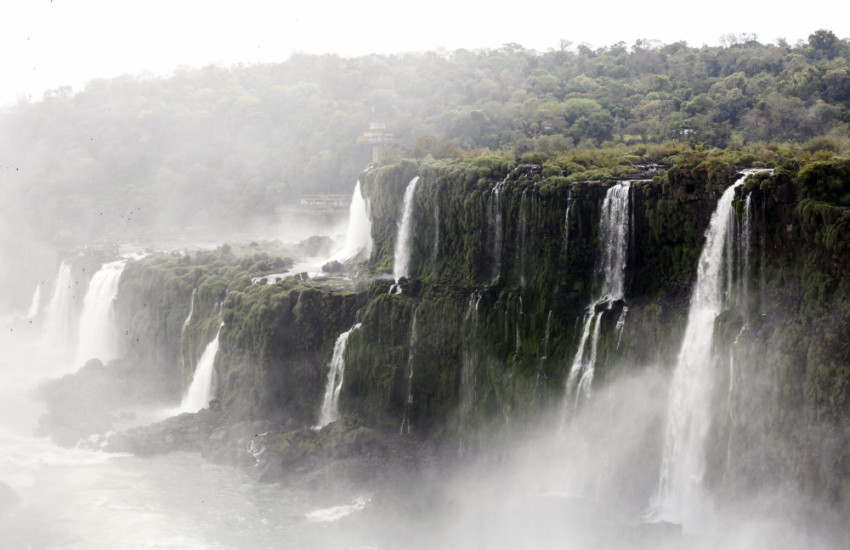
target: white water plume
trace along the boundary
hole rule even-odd
[[[36,287],[33,294],[30,305],[27,311],[26,318],[31,319],[35,318],[39,311],[40,304],[41,298],[41,282]]]
[[[581,397],[589,397],[593,380],[597,355],[597,348],[604,311],[612,308],[615,302],[624,299],[628,251],[631,231],[630,200],[631,182],[622,182],[609,189],[603,202],[599,230],[599,250],[596,262],[595,277],[598,289],[597,294],[588,307],[585,315],[582,335],[567,378],[566,391],[565,412],[578,406]],[[623,324],[626,316],[621,316]]]
[[[564,223],[564,233],[561,254],[561,261],[565,262],[567,258],[569,241],[569,232],[570,214],[572,207],[573,200],[572,195],[572,186],[568,193],[567,206],[565,210]]]
[[[342,262],[353,258],[362,253],[368,257],[371,253],[373,248],[373,242],[371,234],[371,221],[368,214],[368,205],[362,193],[360,181],[358,180],[354,189],[349,209],[349,214],[345,245],[330,259]]]
[[[339,400],[342,387],[344,372],[346,364],[346,360],[345,356],[348,339],[352,332],[362,325],[358,322],[349,330],[340,334],[335,343],[328,373],[325,391],[319,417],[318,428],[323,427],[339,418]]]
[[[713,337],[715,318],[730,305],[724,273],[728,279],[728,241],[732,236],[729,231],[735,193],[752,171],[748,171],[723,193],[711,218],[698,264],[697,279],[692,294],[687,324],[670,389],[664,447],[658,486],[649,514],[652,518],[685,523],[699,520],[699,516],[707,510],[708,502],[702,484],[705,471],[705,444],[711,422],[711,395],[713,384],[712,372],[715,362]]]
[[[504,228],[503,227],[503,189],[507,181],[507,177],[498,183],[493,187],[491,194],[491,212],[490,216],[491,234],[490,238],[491,252],[493,264],[493,272],[491,280],[492,283],[497,283],[501,273],[501,260]]]
[[[75,363],[75,367],[80,367],[87,361],[91,359],[98,359],[105,364],[118,356],[118,344],[115,323],[113,305],[118,293],[120,278],[126,264],[125,259],[113,262],[105,263],[93,277],[89,285],[83,304],[79,325],[79,338]]]
[[[42,346],[56,358],[66,358],[72,350],[73,342],[73,329],[76,325],[75,320],[73,283],[72,278],[71,265],[63,261],[60,266],[50,297],[45,309],[45,315],[42,336]]]
[[[197,292],[197,288],[193,288],[193,289],[190,301],[190,306],[188,314],[181,327],[181,339],[187,328],[190,324],[192,320]]]
[[[221,323],[215,337],[205,348],[198,362],[189,388],[181,403],[179,410],[182,414],[188,412],[192,413],[197,412],[208,406],[212,398],[215,360],[219,349],[219,338],[224,323]]]
[[[414,374],[413,363],[415,347],[418,339],[416,317],[415,312],[411,324],[411,331],[410,335],[407,368],[407,397],[404,406],[403,418],[400,429],[400,435],[408,435],[412,432],[411,419],[411,415],[413,403],[413,388],[412,383]]]
[[[401,214],[395,243],[393,276],[397,284],[401,278],[408,278],[410,275],[410,269],[411,251],[413,235],[413,214],[415,198],[415,190],[420,177],[416,176],[409,183],[404,194]]]

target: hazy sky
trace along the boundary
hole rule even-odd
[[[702,4],[670,0],[586,2],[577,8],[574,2],[551,0],[468,2],[461,0],[435,0],[412,2],[381,0],[354,1],[298,0],[294,2],[189,0],[3,0],[0,9],[0,104],[7,104],[25,96],[38,101],[44,91],[69,84],[79,91],[91,78],[146,73],[168,75],[180,64],[198,67],[213,64],[280,62],[294,51],[351,55],[460,48],[494,48],[511,41],[541,52],[558,46],[561,39],[599,47],[623,41],[629,46],[642,37],[668,43],[683,40],[694,46],[718,44],[721,36],[728,34],[755,33],[763,44],[784,37],[792,44],[820,28],[828,28],[842,38],[850,36],[850,18],[836,15],[835,1],[813,0],[792,11],[777,4],[766,8],[762,3],[721,0]]]

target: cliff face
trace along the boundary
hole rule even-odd
[[[249,284],[266,267],[218,254],[196,259],[147,259],[128,266],[119,297],[128,353],[167,370],[183,363],[182,384],[220,322],[224,322],[216,371],[219,387],[212,408],[229,421],[271,419],[283,432],[316,424],[335,338],[358,322],[362,325],[349,336],[340,408],[352,425],[389,433],[404,431],[424,441],[467,447],[538,420],[543,412],[563,407],[567,378],[583,336],[587,311],[604,284],[598,268],[601,208],[612,183],[572,182],[550,166],[515,165],[502,159],[482,158],[470,161],[405,162],[364,172],[361,178],[370,213],[375,248],[365,268],[376,276],[391,272],[403,192],[414,175],[420,177],[414,198],[410,280],[401,280],[401,293],[391,295],[388,277],[363,280],[347,290],[332,290],[324,283]],[[726,291],[738,296],[716,320],[714,403],[707,482],[720,492],[734,486],[776,484],[792,480],[811,494],[850,502],[850,277],[850,215],[840,200],[818,195],[818,181],[841,176],[844,165],[829,163],[795,174],[784,172],[754,176],[736,192],[734,224],[738,236],[736,274]],[[681,163],[653,180],[633,181],[628,191],[628,236],[623,298],[598,306],[598,337],[593,388],[618,374],[656,366],[666,373],[676,364],[704,235],[720,194],[738,177],[731,166]],[[193,318],[180,338],[194,287],[198,290]],[[651,437],[660,446],[660,427]],[[655,399],[667,399],[662,387]]]

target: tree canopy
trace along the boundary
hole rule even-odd
[[[396,141],[388,156],[452,157],[467,151],[489,151],[518,156],[622,145],[631,146],[676,141],[704,147],[740,148],[756,142],[804,144],[813,140],[830,140],[832,150],[846,153],[850,112],[850,44],[827,30],[816,30],[805,43],[760,44],[753,35],[727,36],[720,47],[692,47],[683,42],[663,45],[648,40],[593,49],[583,44],[573,49],[568,42],[542,53],[512,43],[495,50],[464,50],[350,58],[296,54],[283,63],[253,66],[182,68],[169,77],[132,76],[95,80],[77,93],[66,87],[46,93],[39,102],[21,102],[0,112],[0,178],[5,198],[1,216],[12,226],[48,240],[69,232],[82,242],[129,226],[152,227],[199,224],[236,226],[306,192],[350,193],[358,173],[370,163],[371,152],[356,140],[374,119],[384,122]]]

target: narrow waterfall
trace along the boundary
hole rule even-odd
[[[527,230],[529,222],[529,210],[528,187],[523,190],[521,195],[519,211],[519,224],[516,241],[515,252],[515,268],[518,274],[518,280],[520,287],[524,287],[526,283],[526,265]]]
[[[360,181],[358,179],[351,198],[345,246],[332,256],[332,260],[343,262],[363,253],[368,257],[372,253],[373,243],[371,233],[371,222],[369,217],[367,204],[362,193]]]
[[[501,260],[503,241],[503,188],[507,181],[507,176],[505,179],[497,183],[492,190],[491,195],[491,213],[490,217],[491,233],[490,240],[493,265],[493,272],[491,277],[491,281],[494,285],[499,280],[501,272]]]
[[[549,309],[546,322],[544,333],[543,347],[543,352],[541,358],[543,360],[547,359],[549,354],[549,349],[550,333],[552,317],[552,309]]]
[[[413,211],[414,207],[415,191],[419,178],[417,175],[409,183],[404,194],[401,215],[395,244],[394,263],[394,278],[396,282],[396,292],[400,292],[401,288],[398,284],[401,278],[405,278],[409,277],[413,231]]]
[[[73,350],[73,329],[76,325],[74,306],[75,298],[70,264],[63,261],[60,266],[50,297],[45,309],[45,315],[42,336],[42,346],[57,358],[67,358]]]
[[[79,335],[75,366],[80,368],[86,361],[97,358],[104,363],[118,356],[118,345],[115,327],[113,305],[118,293],[120,278],[126,264],[125,259],[104,264],[98,272],[93,276],[84,299],[79,328]]]
[[[565,263],[567,259],[569,239],[569,230],[570,212],[572,208],[573,199],[572,198],[572,189],[571,187],[568,193],[567,206],[565,211],[564,232],[561,254],[561,262]]]
[[[188,314],[181,327],[181,342],[185,332],[187,328],[190,324],[192,320],[197,292],[197,288],[193,288],[193,289],[190,301],[190,306]]]
[[[192,413],[197,412],[209,405],[213,394],[214,364],[219,348],[220,332],[225,323],[221,323],[214,338],[205,348],[198,362],[189,388],[180,405],[179,412],[184,413]]]
[[[39,311],[40,304],[41,298],[41,282],[36,287],[33,294],[30,305],[27,311],[26,318],[31,319],[35,318]]]
[[[628,307],[624,305],[620,316],[616,324],[617,338],[617,349],[619,349],[621,344],[622,336],[624,329],[628,312]]]
[[[411,330],[409,344],[409,349],[407,367],[407,397],[404,406],[403,418],[400,429],[400,435],[410,434],[412,430],[410,414],[411,415],[413,403],[412,382],[414,373],[413,366],[414,352],[418,337],[417,332],[416,313],[414,313],[413,319],[411,325]]]
[[[750,193],[746,197],[742,214],[741,245],[740,250],[742,258],[740,278],[742,298],[741,299],[744,323],[748,323],[750,319],[749,280],[750,268],[750,259],[751,247],[750,242],[751,220],[751,202],[752,194]]]
[[[767,302],[766,299],[766,278],[765,274],[766,252],[766,197],[762,197],[761,229],[760,234],[760,262],[759,266],[760,290],[760,300],[759,311],[761,315],[765,315]]]
[[[603,202],[599,236],[600,240],[600,248],[596,266],[596,279],[601,285],[599,296],[602,301],[609,302],[623,299],[625,292],[626,268],[631,229],[630,203],[631,189],[631,182],[622,182],[609,189]]]
[[[588,307],[584,319],[582,334],[566,384],[567,404],[578,405],[581,397],[587,398],[590,394],[595,368],[597,353],[597,347],[604,311],[612,308],[615,302],[623,299],[625,294],[626,271],[631,229],[630,203],[631,189],[631,182],[622,182],[609,189],[603,202],[599,230],[599,247],[594,276],[597,289],[596,296]],[[623,323],[626,317],[622,316]]]
[[[463,419],[471,411],[475,396],[476,373],[480,363],[480,351],[478,339],[479,319],[479,310],[481,299],[481,293],[477,291],[469,295],[464,316],[463,330],[465,337],[462,352],[462,359],[460,389],[460,408]]]
[[[729,231],[735,192],[743,184],[749,172],[741,177],[723,193],[711,218],[698,264],[697,279],[692,295],[687,324],[670,388],[665,439],[658,489],[650,511],[651,518],[685,523],[698,517],[704,501],[702,482],[705,470],[705,443],[711,420],[712,371],[715,362],[713,337],[715,318],[735,299],[726,292],[724,275],[727,270],[729,241],[733,238]]]
[[[434,241],[430,263],[432,272],[437,270],[437,262],[439,258],[440,232],[440,211],[439,204],[436,203],[434,217]]]
[[[197,292],[197,288],[193,288],[192,294],[190,300],[190,306],[188,314],[181,327],[180,344],[181,370],[185,373],[186,361],[186,357],[184,339],[185,333],[191,322],[193,317],[195,303]]]
[[[318,423],[316,427],[321,428],[332,422],[336,421],[339,417],[339,400],[346,363],[345,356],[348,339],[352,332],[362,325],[357,322],[352,328],[347,331],[340,334],[335,343],[328,373],[326,386]]]

